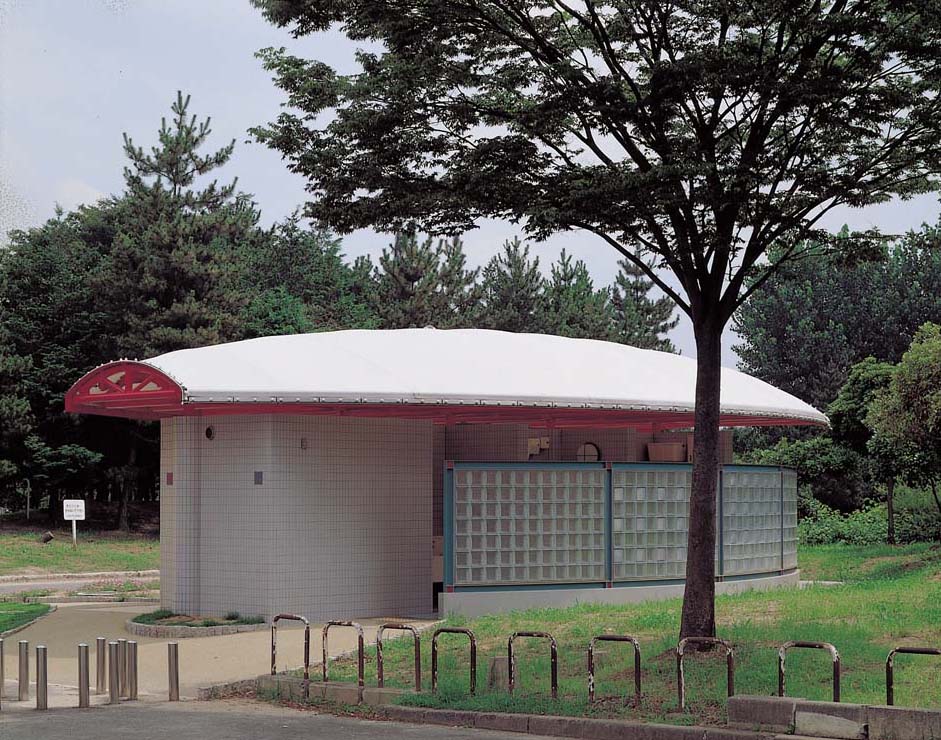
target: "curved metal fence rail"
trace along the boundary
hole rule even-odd
[[[396,623],[385,623],[379,626],[377,633],[377,684],[379,688],[384,688],[384,666],[383,643],[383,635],[386,630],[406,631],[412,633],[414,646],[414,683],[416,692],[421,692],[421,667],[420,636],[418,630],[411,625]]]
[[[731,643],[723,639],[711,637],[701,637],[695,636],[682,639],[678,644],[676,649],[677,663],[677,677],[679,710],[685,711],[685,689],[684,656],[686,646],[695,644],[719,646],[725,648],[727,663],[727,697],[734,697],[734,651]]]
[[[907,647],[901,646],[895,648],[889,652],[886,661],[885,671],[886,675],[886,704],[889,706],[894,706],[894,658],[896,654],[930,655],[937,656],[941,656],[941,649],[926,647]]]
[[[437,647],[438,639],[441,634],[461,634],[465,635],[469,638],[470,654],[470,692],[472,696],[476,693],[477,653],[477,644],[476,637],[471,630],[464,628],[453,628],[443,627],[435,630],[432,640],[431,657],[432,689],[433,694],[437,692],[438,665],[438,658]]]
[[[516,669],[513,645],[516,638],[535,638],[548,640],[550,645],[550,682],[552,699],[556,699],[558,695],[558,657],[557,644],[555,638],[547,632],[533,631],[520,631],[512,634],[508,639],[507,646],[508,668],[508,690],[511,695],[514,689]]]
[[[638,640],[632,636],[604,634],[593,637],[589,643],[587,655],[588,669],[588,681],[589,703],[593,703],[595,699],[596,684],[594,674],[594,650],[596,642],[626,642],[632,644],[634,651],[634,706],[639,708],[641,701],[641,654]]]
[[[361,690],[364,686],[364,635],[362,626],[356,622],[333,620],[325,623],[322,632],[322,679],[325,684],[328,680],[328,632],[331,627],[348,627],[357,631],[357,668],[358,686]]]
[[[840,683],[841,661],[838,651],[832,644],[825,642],[789,641],[780,646],[778,652],[778,696],[785,697],[785,685],[786,671],[785,666],[787,650],[792,648],[825,650],[829,652],[832,658],[833,674],[833,702],[840,703]]]
[[[310,625],[308,620],[303,616],[285,613],[274,616],[271,623],[271,644],[270,651],[271,675],[276,675],[277,635],[277,623],[282,620],[300,621],[305,625],[304,630],[304,694],[305,698],[309,698],[309,682],[310,678],[309,674],[310,660]]]

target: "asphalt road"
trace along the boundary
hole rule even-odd
[[[324,715],[282,708],[259,702],[239,701],[235,702],[198,702],[122,705],[84,710],[72,709],[0,713],[0,740],[184,740],[188,738],[206,740],[520,740],[519,734],[434,726],[368,721]]]

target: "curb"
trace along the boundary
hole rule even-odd
[[[390,721],[492,730],[534,735],[599,740],[622,740],[629,737],[633,740],[770,740],[781,736],[776,733],[760,732],[717,727],[669,725],[627,721],[558,716],[448,710],[401,706],[384,706],[377,709],[380,715]]]
[[[794,736],[721,726],[713,727],[648,723],[630,720],[616,720],[566,716],[439,709],[392,704],[408,691],[368,688],[360,689],[357,684],[309,681],[309,694],[335,703],[360,705],[376,713],[374,718],[406,723],[469,728],[554,737],[577,738],[581,740],[727,740],[793,740]],[[284,674],[258,676],[255,682],[256,696],[269,693],[279,699],[304,702],[304,679]],[[199,690],[199,699],[221,698],[244,687],[244,681]]]
[[[24,630],[44,618],[52,614],[57,609],[56,605],[51,604],[49,609],[46,613],[39,616],[22,625],[0,633],[0,640]]]
[[[197,688],[197,700],[202,701],[225,698],[249,691],[254,691],[256,686],[256,679],[246,679],[214,684],[204,687]]]
[[[0,576],[0,583],[8,583],[29,582],[42,583],[57,580],[85,580],[119,578],[159,577],[160,570],[140,570],[136,571],[94,572],[82,573],[20,574]]]
[[[269,625],[263,622],[256,624],[222,625],[207,627],[192,627],[177,625],[152,625],[135,622],[131,619],[126,621],[125,626],[126,631],[136,636],[147,637],[159,639],[180,639],[228,635],[246,632],[255,632],[269,629]]]

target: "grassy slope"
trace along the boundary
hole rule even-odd
[[[48,612],[50,608],[48,604],[29,604],[14,602],[0,602],[0,635],[6,631],[20,626]]]
[[[433,706],[645,718],[685,723],[724,721],[724,665],[718,656],[693,656],[687,666],[687,692],[691,715],[676,715],[674,646],[679,624],[679,600],[614,607],[586,605],[564,610],[533,610],[472,620],[450,619],[449,624],[471,626],[479,640],[477,698],[467,696],[466,646],[450,636],[441,656],[440,696],[409,697],[408,702]],[[719,597],[717,608],[720,635],[736,645],[736,694],[776,694],[776,645],[791,639],[833,642],[843,657],[843,701],[884,704],[884,660],[890,648],[899,644],[941,645],[941,552],[924,545],[894,548],[810,547],[801,550],[800,561],[808,576],[820,580],[847,579],[844,586],[784,590]],[[635,635],[641,640],[645,701],[638,712],[612,699],[591,710],[587,704],[585,653],[590,636],[607,631]],[[511,698],[505,693],[486,690],[488,657],[505,654],[507,636],[515,630],[549,630],[559,642],[560,702],[548,699],[549,648],[533,641],[519,650],[519,694]],[[896,665],[896,700],[899,705],[936,706],[941,687],[937,658],[901,656]],[[830,699],[830,672],[829,656],[818,651],[792,651],[788,657],[788,694],[813,699]],[[599,671],[599,696],[628,690],[632,670],[626,649],[615,646],[605,667]],[[402,639],[385,647],[387,685],[410,686],[410,644]],[[353,678],[355,668],[349,660],[331,668],[331,677]],[[430,634],[422,642],[426,689],[430,687]],[[375,683],[375,660],[372,652],[367,662],[367,685]]]
[[[0,531],[0,575],[24,573],[52,573],[139,570],[159,568],[159,543],[156,539],[139,537],[114,537],[109,534],[83,534],[80,530],[77,549],[73,549],[69,535],[58,534],[56,539],[44,545],[39,542],[40,531]]]

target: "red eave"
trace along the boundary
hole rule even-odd
[[[65,394],[65,411],[73,413],[90,414],[140,419],[155,419],[184,413],[183,389],[176,381],[150,365],[134,361],[119,361],[97,367],[79,379]]]

